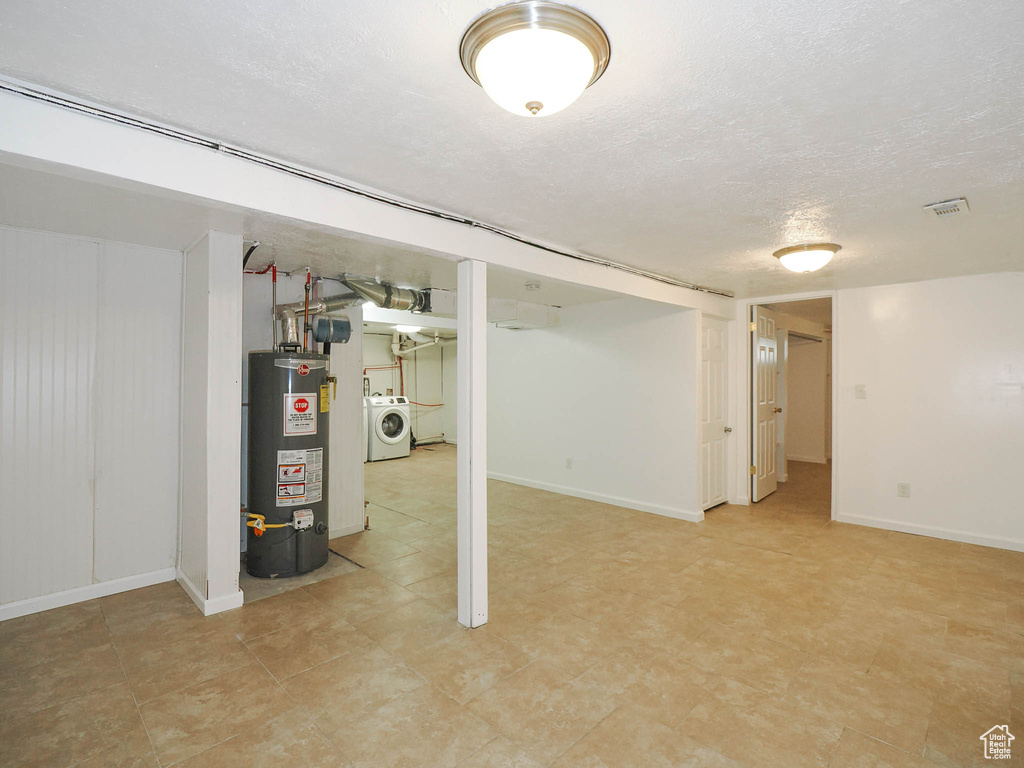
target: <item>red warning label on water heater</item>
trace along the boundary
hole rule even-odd
[[[306,394],[294,393],[284,393],[284,436],[309,435],[315,435],[317,431],[317,395],[313,393]]]

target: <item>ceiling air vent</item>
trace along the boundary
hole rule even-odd
[[[929,214],[940,217],[950,217],[959,214],[969,214],[970,210],[965,198],[957,198],[950,200],[928,204],[924,206],[924,211]]]

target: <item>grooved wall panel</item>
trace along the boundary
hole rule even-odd
[[[0,227],[0,527],[0,605],[155,570],[173,565],[176,550],[180,292],[180,253]]]

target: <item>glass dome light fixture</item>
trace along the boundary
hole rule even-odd
[[[496,7],[476,18],[464,32],[460,45],[460,58],[465,71],[500,106],[510,112],[527,117],[541,117],[555,114],[571,104],[604,73],[610,58],[610,42],[602,27],[591,17],[578,9],[559,3],[542,0],[529,0]]]
[[[825,266],[842,247],[832,243],[821,243],[819,244],[807,244],[788,247],[775,252],[773,256],[779,259],[783,266],[793,272],[806,273],[815,271]]]

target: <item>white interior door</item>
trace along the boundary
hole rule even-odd
[[[727,435],[731,430],[726,423],[727,393],[727,325],[725,321],[705,316],[702,320],[701,341],[701,380],[700,433],[701,500],[703,510],[727,501],[726,484],[726,451]]]
[[[777,489],[776,445],[777,441],[776,417],[778,412],[777,395],[777,362],[776,317],[772,311],[760,306],[752,306],[752,371],[753,375],[752,398],[752,501],[757,502]]]
[[[788,471],[786,455],[786,439],[788,410],[787,406],[788,358],[789,335],[787,330],[778,329],[776,334],[777,346],[777,390],[776,394],[777,406],[782,411],[778,413],[776,420],[777,440],[776,458],[777,464],[777,482],[786,482],[788,478]]]

